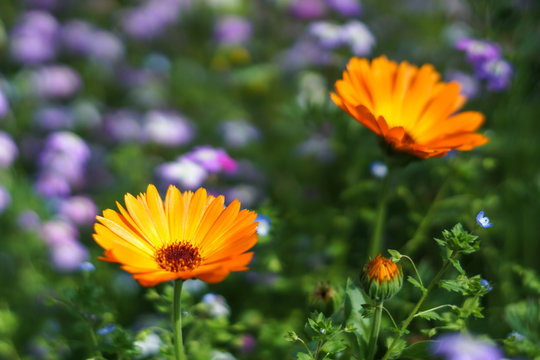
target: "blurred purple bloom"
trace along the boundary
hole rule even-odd
[[[289,6],[289,10],[291,14],[300,19],[312,19],[319,18],[325,15],[327,9],[322,0],[293,0]]]
[[[16,144],[8,133],[0,131],[0,169],[9,167],[13,163],[16,158],[18,154],[18,150]]]
[[[505,89],[510,85],[513,72],[512,65],[511,67],[510,63],[502,59],[495,59],[486,62],[481,65],[477,70],[477,74],[479,78],[486,79],[487,85],[488,90],[493,91],[501,91]]]
[[[354,20],[349,22],[342,27],[342,35],[344,42],[348,44],[353,54],[357,56],[364,56],[370,54],[372,48],[375,43],[375,39],[371,32],[366,25],[359,21]]]
[[[61,271],[74,271],[79,269],[81,264],[88,259],[88,251],[78,240],[71,241],[62,243],[51,248],[51,254],[52,260],[54,267]]]
[[[140,122],[140,115],[134,111],[122,109],[108,114],[104,117],[103,125],[105,134],[114,140],[122,142],[141,141],[142,139],[142,126]]]
[[[225,298],[223,296],[212,293],[207,293],[202,297],[202,302],[208,306],[210,314],[214,317],[225,316],[230,316],[230,309],[227,303]]]
[[[189,1],[185,0],[146,0],[144,3],[137,7],[129,10],[124,13],[121,20],[122,27],[125,32],[134,38],[139,39],[151,39],[160,35],[170,26],[177,22],[179,18],[182,9],[189,5]]]
[[[0,87],[0,118],[4,117],[8,112],[9,110],[9,104],[7,99],[4,93]]]
[[[72,242],[76,242],[79,235],[77,228],[69,222],[59,219],[53,219],[42,223],[40,234],[48,245],[53,247]]]
[[[297,146],[297,150],[300,155],[307,156],[313,156],[318,160],[324,162],[330,161],[334,158],[334,154],[330,146],[330,142],[327,136],[320,134],[313,134],[309,139]]]
[[[22,229],[27,230],[32,229],[36,229],[40,226],[41,222],[41,220],[39,216],[35,211],[31,210],[26,210],[22,212],[21,212],[17,218],[17,225]]]
[[[195,148],[192,152],[188,153],[184,157],[199,164],[210,173],[216,173],[220,172],[231,173],[237,169],[236,161],[230,157],[224,149],[217,149],[210,146],[200,146]]]
[[[332,61],[332,54],[313,41],[302,39],[294,44],[291,48],[284,52],[281,57],[281,65],[287,70],[298,70],[313,65],[329,65]]]
[[[87,161],[90,156],[90,149],[84,140],[77,135],[71,132],[63,131],[65,132],[56,132],[48,136],[45,143],[45,149],[41,159],[42,165],[47,165],[50,158],[60,154],[68,156],[81,164]]]
[[[252,207],[256,204],[257,199],[259,196],[259,191],[256,186],[245,184],[236,185],[231,187],[225,191],[226,199],[235,199],[239,200],[242,205],[247,208]]]
[[[61,130],[70,128],[73,126],[74,120],[73,115],[70,108],[62,106],[49,106],[38,109],[34,115],[34,120],[40,128],[51,131],[52,130]]]
[[[18,20],[11,33],[10,50],[12,57],[17,61],[27,64],[37,64],[54,59],[56,52],[56,39],[59,29],[59,25],[55,18],[47,12],[35,10],[24,13]]]
[[[451,334],[442,336],[438,339],[432,347],[432,354],[439,356],[443,356],[448,360],[499,360],[503,358],[502,352],[494,345],[485,341],[474,338],[468,335],[460,334]]]
[[[457,82],[460,86],[460,93],[468,98],[472,98],[476,97],[479,91],[479,86],[478,82],[475,77],[459,71],[450,71],[447,76],[448,81],[453,81]]]
[[[97,333],[102,336],[110,333],[115,330],[115,326],[114,324],[110,324],[106,326],[99,329],[98,329]]]
[[[66,98],[75,94],[81,86],[81,80],[76,71],[69,67],[62,65],[54,65],[40,68],[32,73],[32,84],[36,95],[48,99]]]
[[[258,129],[254,126],[248,122],[244,120],[237,120],[235,121],[227,121],[222,123],[219,128],[222,135],[225,143],[230,147],[237,148],[242,147],[253,141],[254,141],[260,138],[260,133]]]
[[[72,222],[77,225],[86,225],[94,223],[95,218],[98,213],[98,209],[92,199],[86,196],[79,195],[77,196],[73,196],[67,199],[62,201],[59,206],[59,214],[68,219]]]
[[[362,8],[359,0],[326,0],[327,5],[331,8],[336,11],[341,15],[347,17],[355,17],[360,15],[362,11]]]
[[[256,340],[253,336],[249,334],[246,334],[241,337],[241,345],[240,349],[242,353],[248,354],[253,352],[255,349],[257,344]]]
[[[67,180],[63,177],[55,173],[43,172],[38,178],[34,186],[37,193],[45,197],[66,196],[71,192],[71,188]]]
[[[226,45],[232,45],[243,44],[249,41],[252,34],[252,27],[250,21],[242,17],[233,15],[228,15],[219,19],[214,29],[214,37],[219,44]]]
[[[96,268],[95,265],[88,261],[85,261],[79,264],[78,270],[84,273],[89,273],[94,272]]]
[[[144,118],[144,132],[147,141],[166,146],[175,147],[188,143],[193,137],[194,133],[192,124],[187,120],[176,113],[169,111],[149,111]]]
[[[201,186],[208,176],[208,173],[204,167],[194,161],[182,157],[173,162],[165,163],[156,169],[157,176],[165,183],[177,184],[188,189],[195,189]]]
[[[11,197],[8,191],[1,185],[0,186],[0,214],[2,214],[9,206],[11,202]]]
[[[484,216],[484,211],[481,211],[477,214],[476,219],[477,223],[483,228],[488,228],[493,226],[494,225],[490,222],[489,218]]]
[[[468,38],[460,38],[455,44],[456,49],[466,52],[466,59],[474,65],[477,65],[489,60],[499,59],[501,54],[500,48],[497,44],[484,40],[480,40]]]
[[[324,21],[318,21],[312,23],[308,28],[308,34],[316,38],[318,42],[323,48],[331,50],[344,44],[344,39],[342,33],[342,29],[340,25],[339,25]]]

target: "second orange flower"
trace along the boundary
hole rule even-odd
[[[395,150],[413,155],[421,158],[440,157],[452,150],[470,150],[487,142],[488,138],[476,132],[485,119],[482,113],[474,111],[456,112],[466,103],[466,98],[459,93],[459,84],[453,82],[447,83],[439,81],[440,75],[429,63],[419,68],[406,62],[396,63],[383,56],[370,62],[366,59],[352,58],[343,74],[343,78],[335,83],[336,93],[331,94],[333,101],[351,116],[382,138]]]

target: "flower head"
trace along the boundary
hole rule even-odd
[[[403,282],[403,274],[400,266],[399,266],[388,258],[382,257],[380,254],[368,263],[369,264],[364,265],[361,279],[364,289],[372,299],[379,301],[389,299],[400,290]]]
[[[224,196],[215,197],[207,195],[206,189],[200,188],[194,193],[190,191],[182,193],[174,186],[169,187],[164,203],[154,185],[149,185],[146,192],[135,197],[127,193],[125,197],[126,208],[117,203],[120,213],[110,209],[105,210],[96,223],[94,238],[97,243],[105,249],[105,257],[100,260],[121,263],[123,269],[130,273],[142,286],[153,286],[159,283],[176,279],[190,279],[195,278],[212,283],[221,281],[232,271],[245,271],[254,253],[246,251],[253,247],[257,241],[256,213],[246,210],[240,210],[240,203],[236,200],[224,208]]]
[[[503,358],[501,351],[496,346],[484,341],[472,337],[467,335],[457,334],[451,334],[440,337],[431,348],[434,355],[444,356],[448,360],[498,360]]]
[[[489,218],[484,216],[484,211],[481,211],[477,214],[476,219],[477,223],[483,228],[488,228],[493,226],[494,225],[490,222]]]
[[[380,137],[395,150],[422,158],[441,157],[451,150],[470,150],[489,141],[486,137],[475,132],[485,119],[481,113],[472,111],[456,113],[464,104],[467,99],[459,93],[459,85],[454,82],[446,83],[438,81],[440,76],[431,65],[427,64],[419,68],[406,62],[398,64],[383,56],[372,60],[371,65],[367,59],[351,58],[342,79],[337,81],[335,85],[336,93],[331,94],[333,101],[342,109]]]

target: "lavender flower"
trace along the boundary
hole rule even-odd
[[[62,201],[59,206],[59,214],[68,219],[72,222],[77,225],[88,225],[93,223],[98,212],[97,207],[91,198],[81,195],[77,195],[79,196],[74,196]]]
[[[432,354],[439,356],[443,356],[448,360],[499,360],[503,358],[502,352],[494,345],[485,341],[477,339],[467,335],[461,334],[451,334],[440,337],[436,343],[432,347]]]
[[[82,263],[88,259],[88,251],[82,244],[75,240],[70,242],[66,242],[51,248],[51,252],[52,262],[55,268],[61,271],[73,271],[78,270]]]
[[[149,111],[144,118],[144,134],[146,134],[146,140],[158,144],[171,147],[175,147],[185,144],[191,140],[194,134],[193,127],[189,121],[173,112],[159,111]]]
[[[228,155],[224,149],[218,149],[208,146],[198,146],[191,152],[185,155],[185,158],[193,161],[201,165],[204,169],[210,173],[215,173],[222,172],[231,173],[235,171],[237,167],[236,161]]]
[[[40,234],[45,242],[47,244],[52,247],[59,246],[59,245],[76,241],[79,235],[78,231],[76,227],[70,223],[64,220],[58,218],[43,222],[41,227]]]
[[[241,338],[241,342],[240,351],[245,354],[247,354],[252,353],[255,349],[257,344],[256,340],[252,335],[248,334],[244,334]]]
[[[123,58],[124,52],[124,46],[120,39],[112,33],[98,28],[88,23],[81,20],[71,20],[64,25],[61,30],[61,35],[63,47],[70,53],[89,57],[98,61],[109,62],[115,62]]]
[[[347,17],[356,17],[360,15],[362,11],[362,8],[359,0],[326,0],[326,4],[341,15]]]
[[[301,40],[295,43],[292,48],[289,49],[282,54],[280,60],[281,64],[285,69],[294,71],[300,69],[313,65],[327,65],[331,63],[333,59],[332,54],[320,46],[317,42],[304,39]]]
[[[447,80],[457,82],[460,86],[460,93],[468,98],[473,98],[477,96],[479,91],[479,84],[475,77],[459,71],[452,71],[447,74]]]
[[[6,116],[9,110],[9,104],[7,99],[3,91],[2,92],[2,88],[0,88],[0,118]]]
[[[61,106],[48,106],[39,109],[35,112],[34,116],[34,120],[40,128],[51,131],[72,128],[74,121],[73,115],[69,107]]]
[[[289,6],[289,10],[292,15],[300,19],[310,19],[319,18],[326,14],[326,8],[322,0],[293,0]]]
[[[468,38],[460,38],[455,44],[456,49],[464,51],[466,53],[466,57],[469,62],[474,65],[477,65],[490,60],[499,59],[501,54],[500,48],[497,44],[484,40],[480,40]]]
[[[179,18],[182,9],[189,5],[189,1],[183,0],[146,0],[143,4],[129,10],[123,14],[121,22],[122,27],[125,32],[134,38],[139,39],[151,39],[159,36],[164,33],[168,27],[176,23]]]
[[[512,67],[509,62],[502,59],[494,59],[485,62],[478,68],[477,73],[478,77],[487,80],[487,86],[488,90],[493,91],[501,91],[507,88],[510,84],[513,73]]]
[[[76,93],[81,86],[81,80],[76,71],[69,67],[62,65],[54,65],[40,68],[33,73],[31,79],[34,91],[40,97],[48,99],[54,99],[70,97]]]
[[[375,43],[375,38],[365,24],[359,21],[351,21],[344,25],[342,29],[342,36],[344,40],[350,47],[353,54],[357,56],[364,56],[370,54],[372,48]]]
[[[242,205],[248,207],[252,207],[255,205],[256,201],[259,196],[259,191],[255,186],[251,185],[244,184],[240,184],[231,187],[225,191],[226,195],[226,198],[231,199],[238,199]]]
[[[224,297],[220,295],[217,295],[213,293],[208,293],[202,297],[202,302],[207,305],[210,315],[214,317],[224,316],[226,317],[230,315],[230,309]]]
[[[477,223],[483,228],[488,228],[493,226],[494,225],[490,222],[489,218],[484,216],[484,211],[481,211],[477,214],[476,219]]]
[[[0,214],[2,214],[9,206],[11,202],[11,197],[8,191],[1,185],[0,186]]]
[[[233,15],[228,15],[219,19],[214,29],[214,36],[217,42],[222,45],[235,45],[247,43],[251,37],[252,33],[252,27],[250,21],[242,17]]]
[[[309,35],[313,36],[324,49],[332,50],[344,44],[344,38],[342,35],[342,29],[339,25],[324,21],[318,21],[314,22],[309,26],[307,31]]]
[[[28,229],[34,230],[39,228],[41,224],[41,221],[39,216],[35,211],[31,210],[25,210],[18,215],[17,220],[17,224],[20,228],[26,230],[30,230]]]
[[[63,177],[57,174],[52,173],[48,172],[42,172],[39,176],[34,186],[37,193],[45,197],[65,196],[70,194],[71,188],[67,180]]]
[[[260,133],[258,129],[254,126],[248,122],[244,120],[237,120],[235,121],[227,121],[222,123],[219,128],[222,136],[227,146],[235,148],[243,147],[252,142],[260,138]]]
[[[0,131],[0,169],[9,167],[13,163],[16,158],[18,154],[18,150],[16,144],[8,133]]]
[[[15,60],[25,64],[37,64],[54,59],[56,55],[56,38],[58,34],[59,25],[55,18],[47,12],[35,10],[24,13],[18,20],[11,33],[10,50],[11,55]]]
[[[186,158],[180,157],[177,161],[164,164],[158,167],[156,171],[157,175],[163,182],[167,183],[178,184],[187,189],[195,189],[201,186],[208,176],[208,173],[203,166],[192,160]]]
[[[143,135],[141,121],[139,114],[133,111],[124,109],[120,109],[110,113],[105,116],[103,121],[104,133],[109,137],[116,141],[123,142],[137,142],[143,139]]]

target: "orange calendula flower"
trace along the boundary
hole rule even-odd
[[[366,292],[373,299],[378,301],[387,299],[393,296],[401,289],[403,278],[401,267],[387,258],[383,257],[379,254],[367,264],[363,268],[361,279],[364,288]]]
[[[223,196],[214,197],[207,195],[206,189],[200,188],[194,193],[190,191],[182,193],[174,186],[170,185],[164,203],[154,185],[149,185],[146,193],[139,194],[136,198],[130,194],[125,195],[126,209],[116,202],[120,213],[110,209],[105,210],[102,216],[98,216],[93,237],[97,243],[105,249],[105,257],[100,260],[121,263],[123,269],[133,274],[133,278],[144,286],[153,286],[159,283],[171,280],[196,278],[211,283],[222,281],[231,271],[245,271],[253,256],[253,252],[246,252],[254,246],[257,241],[257,232],[256,213],[246,210],[240,210],[240,203],[237,199],[225,208]]]
[[[336,93],[331,94],[333,101],[351,116],[382,138],[396,150],[422,158],[441,157],[451,150],[470,150],[487,142],[488,138],[475,132],[485,120],[483,114],[475,111],[456,112],[466,103],[466,98],[459,93],[459,85],[455,82],[446,83],[439,81],[440,75],[431,65],[427,64],[419,68],[404,61],[398,64],[382,56],[370,62],[366,59],[352,58],[347,65],[347,70],[343,72],[343,78],[335,83]]]

